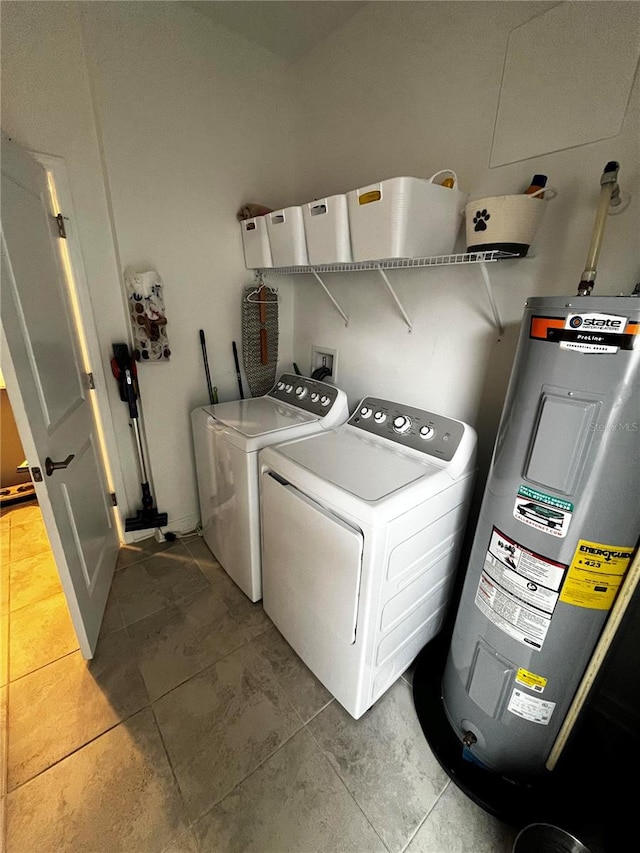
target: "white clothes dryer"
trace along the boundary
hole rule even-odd
[[[237,586],[254,602],[262,598],[260,538],[258,452],[261,448],[290,439],[324,431],[345,422],[349,415],[347,398],[343,391],[330,384],[291,374],[283,374],[269,393],[259,397],[199,407],[191,413],[203,537],[211,551]]]
[[[358,719],[394,682],[442,627],[450,600],[475,477],[476,431],[458,420],[380,399],[365,397],[347,423],[319,435],[286,442],[260,451],[263,607],[285,639],[317,677],[353,717]]]

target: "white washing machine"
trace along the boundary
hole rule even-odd
[[[470,426],[450,418],[376,398],[365,397],[347,423],[322,434],[263,449],[260,454],[262,533],[263,608],[292,648],[351,715],[357,719],[391,686],[429,640],[441,630],[451,595],[475,477],[476,433]]]
[[[294,438],[321,432],[345,422],[349,415],[347,398],[343,391],[329,384],[301,376],[283,374],[268,395],[196,408],[191,414],[203,538],[214,555],[238,587],[254,602],[262,598],[259,497],[258,451],[263,447]]]

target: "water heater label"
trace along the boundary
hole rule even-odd
[[[531,672],[523,668],[518,668],[515,678],[516,682],[522,684],[537,693],[543,693],[547,683],[547,679],[541,676]]]
[[[575,313],[568,314],[566,318],[535,316],[531,317],[530,337],[560,344],[560,348],[595,354],[609,354],[633,349],[640,333],[640,323],[622,316],[589,312],[581,314]]]
[[[518,491],[512,515],[518,520],[534,528],[550,535],[562,538],[566,536],[571,519],[574,507],[571,502],[541,492],[535,489],[522,485]]]
[[[565,603],[585,608],[601,610],[610,610],[634,552],[634,548],[608,545],[580,539],[575,552],[559,599]]]
[[[551,719],[556,703],[543,700],[528,694],[518,688],[514,688],[507,707],[510,712],[524,719],[543,725],[548,725]]]
[[[505,633],[529,648],[541,649],[543,645],[558,598],[558,594],[567,566],[526,549],[494,527],[492,533],[474,603],[492,623]]]

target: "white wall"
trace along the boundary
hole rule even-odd
[[[521,191],[535,172],[545,172],[560,194],[549,206],[530,258],[491,267],[497,301],[508,328],[504,339],[498,342],[477,267],[389,273],[415,324],[411,336],[380,280],[372,272],[335,276],[327,280],[352,320],[348,329],[315,280],[282,277],[280,363],[308,369],[311,344],[335,347],[339,353],[339,383],[348,392],[352,406],[368,392],[467,419],[479,429],[484,462],[491,451],[526,296],[545,293],[574,293],[586,258],[602,169],[609,158],[621,161],[621,183],[635,194],[625,214],[608,220],[595,293],[628,292],[640,278],[636,248],[640,226],[638,81],[619,137],[491,170],[488,163],[507,39],[510,29],[555,4],[519,2],[371,3],[309,55],[291,66],[195,12],[187,3],[116,3],[12,2],[2,4],[2,121],[4,129],[25,147],[66,157],[105,369],[113,343],[129,334],[120,278],[126,264],[155,267],[163,279],[173,357],[169,363],[140,366],[140,379],[157,503],[178,529],[196,519],[197,503],[189,421],[191,407],[208,401],[197,330],[206,331],[212,373],[222,400],[237,396],[231,342],[240,339],[240,291],[252,278],[244,268],[236,211],[243,202],[258,201],[277,208],[397,175],[427,175],[452,166],[470,197]],[[111,409],[127,487],[125,515],[139,508],[138,477],[126,410],[110,385]]]
[[[490,266],[496,299],[508,331],[498,342],[477,266],[388,273],[415,326],[411,336],[377,274],[366,272],[328,276],[324,279],[350,318],[348,329],[314,279],[296,277],[294,357],[302,370],[307,366],[312,343],[338,348],[339,383],[348,393],[352,407],[363,394],[374,394],[463,418],[478,428],[484,469],[493,444],[525,300],[531,294],[574,294],[586,261],[603,167],[610,158],[621,161],[620,184],[634,193],[631,205],[624,215],[609,218],[600,260],[595,294],[629,293],[640,277],[637,249],[640,230],[640,184],[638,80],[622,132],[616,138],[493,169],[488,166],[506,45],[510,30],[555,4],[516,2],[480,2],[373,3],[294,67],[300,86],[298,202],[347,190],[401,174],[427,177],[441,168],[453,168],[469,198],[522,192],[534,173],[545,173],[560,194],[549,204],[529,258]],[[464,252],[464,228],[456,248]],[[606,3],[609,14],[614,16],[616,3]]]
[[[293,184],[290,79],[284,62],[199,14],[184,3],[3,3],[3,127],[25,146],[66,157],[104,361],[107,370],[113,342],[129,339],[121,275],[128,264],[157,270],[164,282],[171,362],[138,367],[142,405],[157,506],[169,514],[169,528],[186,530],[199,519],[189,415],[192,407],[209,402],[198,331],[204,328],[212,377],[221,401],[238,397],[231,342],[236,339],[241,353],[241,293],[254,278],[245,268],[236,211],[246,202],[256,201],[276,207],[288,200]],[[117,425],[128,499],[124,514],[133,514],[140,506],[139,481],[125,405],[119,401],[113,380],[112,410]],[[279,357],[288,370],[292,360],[292,316],[291,282],[282,283]],[[100,153],[104,161],[106,182],[101,171]]]

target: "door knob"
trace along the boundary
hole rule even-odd
[[[45,470],[47,475],[50,476],[54,473],[54,471],[67,468],[73,459],[75,454],[70,454],[64,461],[58,462],[53,462],[50,457],[47,457],[45,461]]]

